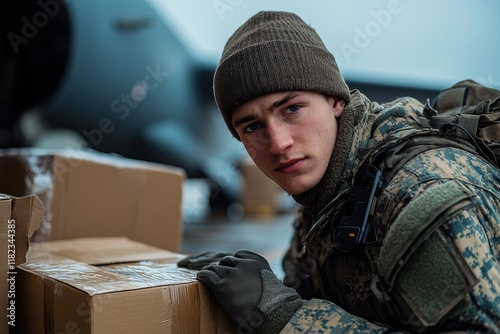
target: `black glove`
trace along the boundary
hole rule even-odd
[[[199,253],[190,255],[184,258],[177,263],[178,267],[181,267],[191,269],[199,270],[208,265],[213,263],[217,263],[225,256],[232,254],[227,252],[220,252],[206,251]]]
[[[292,313],[288,312],[286,322],[300,306],[296,301],[301,299],[295,290],[284,285],[275,275],[266,259],[252,251],[242,250],[231,256],[223,257],[218,265],[209,265],[198,272],[197,279],[206,284],[215,295],[219,302],[233,320],[241,326],[252,332],[259,328],[269,315],[274,311],[290,303],[294,304]]]

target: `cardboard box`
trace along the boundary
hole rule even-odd
[[[195,279],[196,271],[177,267],[177,263],[182,255],[123,238],[83,238],[80,239],[34,243],[28,254],[27,262],[19,267],[21,287],[17,313],[19,318],[24,320],[15,329],[15,333],[72,333],[101,334],[116,333],[124,334],[149,333],[237,333],[235,325],[221,308],[205,286]]]
[[[17,315],[24,320],[16,328],[16,333],[69,333],[104,334],[115,333],[126,334],[149,333],[205,333],[216,334],[237,333],[236,326],[215,300],[206,287],[195,279],[196,271],[177,267],[177,261],[184,256],[123,238],[85,238],[70,240],[35,243],[28,254],[27,262],[19,267],[22,288]]]
[[[0,313],[0,333],[8,333],[10,326],[15,326],[20,322],[19,317],[16,313],[17,309],[18,285],[18,271],[17,266],[25,262],[25,256],[29,246],[29,240],[35,231],[39,226],[42,219],[43,211],[43,207],[41,201],[35,196],[30,196],[19,198],[15,198],[8,195],[0,194],[0,253],[2,258],[0,262],[0,305],[2,311]]]
[[[54,150],[27,148],[19,149],[0,150],[0,174],[10,176],[0,178],[0,191],[16,196],[35,194],[42,200],[45,208],[44,218],[40,228],[33,237],[33,241],[43,241],[89,237],[125,236],[131,239],[176,252],[180,250],[182,238],[182,186],[185,179],[184,170],[175,167],[135,160],[94,151],[64,150]]]
[[[279,196],[282,190],[275,182],[270,179],[257,167],[253,161],[248,159],[241,163],[241,169],[243,177],[243,189],[241,197],[241,201],[246,216],[261,218],[268,218],[276,215],[279,200]]]

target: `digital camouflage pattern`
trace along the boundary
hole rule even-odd
[[[294,287],[308,301],[293,316],[281,333],[379,333],[402,332],[449,332],[492,333],[500,331],[500,170],[474,154],[457,148],[436,148],[419,154],[407,163],[386,183],[378,200],[374,220],[375,233],[366,247],[345,253],[332,250],[332,236],[335,224],[330,221],[309,231],[319,216],[317,208],[303,207],[295,223],[295,233],[291,247],[284,260],[285,284]],[[363,115],[354,132],[352,148],[343,174],[346,179],[343,186],[331,198],[339,197],[337,212],[341,212],[342,193],[356,169],[360,166],[366,148],[407,135],[419,128],[424,105],[412,98],[399,98],[384,104],[373,102],[357,91],[353,91],[351,101],[345,112],[362,109]],[[421,223],[432,227],[431,238],[415,238],[410,258],[399,267],[392,282],[387,282],[378,270],[377,257],[387,240],[391,226],[413,208],[413,220],[425,217],[426,206],[418,208],[437,189],[448,185],[461,193],[461,198],[452,198],[439,208],[439,215]],[[434,248],[442,251],[442,255],[431,256]],[[310,241],[304,245],[307,232]],[[386,292],[391,283],[394,288]]]

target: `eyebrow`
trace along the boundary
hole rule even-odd
[[[268,109],[268,111],[272,112],[274,110],[280,107],[285,104],[290,100],[296,97],[301,94],[298,92],[290,92],[281,99],[273,103]]]
[[[240,125],[244,123],[250,122],[251,121],[257,118],[253,115],[249,115],[242,117],[233,122],[233,127],[236,128]]]
[[[269,113],[276,109],[287,103],[290,100],[300,95],[300,93],[298,92],[291,92],[289,93],[279,100],[273,103],[268,109]],[[233,123],[233,127],[235,127],[235,128],[244,123],[245,123],[249,122],[257,118],[253,115],[248,115],[238,119]]]

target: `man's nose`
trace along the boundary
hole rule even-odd
[[[274,155],[281,155],[288,147],[292,146],[293,142],[293,138],[290,130],[285,123],[276,122],[268,125],[267,133],[268,131],[269,149],[270,153]]]

